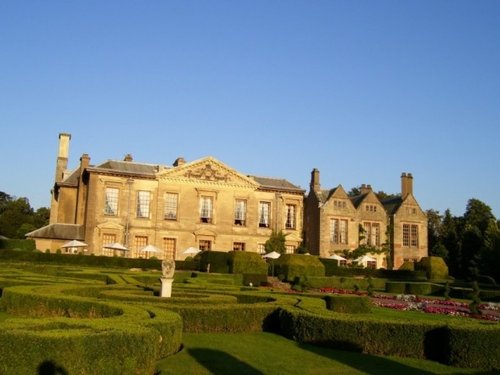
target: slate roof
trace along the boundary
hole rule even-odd
[[[136,163],[137,162],[123,161],[109,160],[105,162],[94,167],[89,167],[88,170],[93,171],[109,171],[118,172],[123,174],[138,175],[145,176],[154,177],[156,173],[163,169],[169,168],[164,166],[156,164]]]
[[[398,196],[396,197],[383,200],[381,202],[385,209],[389,214],[394,214],[398,210],[401,205],[403,201],[402,196]]]
[[[349,197],[351,201],[354,206],[354,207],[358,208],[358,207],[362,202],[364,199],[368,194],[369,193],[364,193],[366,194],[360,194],[355,196]]]
[[[50,224],[41,228],[35,230],[26,234],[26,237],[31,238],[63,239],[68,240],[84,240],[84,229],[83,225],[73,224],[65,224],[58,223],[54,224]]]
[[[266,189],[291,191],[304,194],[305,190],[295,185],[284,179],[273,178],[254,176],[247,176],[251,178],[261,185],[261,188]]]

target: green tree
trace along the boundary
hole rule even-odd
[[[444,214],[441,223],[439,236],[441,244],[448,250],[448,258],[446,259],[450,274],[454,276],[459,276],[461,268],[461,248],[459,243],[458,228],[458,220],[451,213],[449,209],[447,209]]]
[[[440,241],[440,235],[442,218],[438,211],[431,209],[426,211],[427,218],[428,238],[428,248],[433,249]]]
[[[273,230],[270,237],[265,243],[265,249],[266,253],[269,253],[274,251],[278,253],[283,254],[286,252],[286,235],[281,230],[279,231],[275,231]]]
[[[26,233],[43,226],[49,224],[50,210],[47,208],[39,208],[35,213],[30,204],[28,198],[17,198],[3,192],[0,192],[0,235],[10,238],[18,238],[23,239]]]
[[[481,234],[484,234],[491,220],[496,220],[494,216],[490,207],[481,201],[477,199],[470,199],[467,204],[466,211],[464,215],[465,224],[471,226],[476,226],[480,230]]]

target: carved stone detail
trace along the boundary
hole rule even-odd
[[[203,166],[197,169],[189,170],[185,173],[185,177],[192,178],[200,180],[215,181],[222,181],[227,182],[231,181],[230,173],[223,173],[219,170],[213,168],[211,164],[208,163]]]

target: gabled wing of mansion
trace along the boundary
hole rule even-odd
[[[303,243],[311,254],[327,257],[340,250],[352,250],[363,244],[378,247],[389,244],[394,265],[398,267],[405,260],[417,260],[427,255],[427,218],[413,196],[413,176],[403,173],[401,195],[389,201],[380,201],[370,187],[363,185],[359,196],[350,198],[341,186],[328,190],[321,190],[319,182],[319,171],[313,169],[309,193],[285,179],[260,177],[243,174],[211,156],[190,162],[178,157],[172,165],[137,163],[129,154],[122,160],[108,160],[96,165],[90,164],[90,155],[82,154],[78,168],[72,171],[67,170],[71,134],[60,133],[54,186],[51,193],[51,213],[49,225],[29,233],[27,237],[35,239],[37,248],[54,252],[70,240],[78,240],[87,244],[84,253],[97,255],[185,259],[185,250],[192,247],[202,250],[264,252],[264,245],[274,231],[283,231],[286,239],[286,252],[293,253]],[[386,256],[381,256],[377,261],[377,267],[387,267]],[[119,243],[129,250],[124,251],[109,245]],[[155,253],[141,252],[149,244]]]

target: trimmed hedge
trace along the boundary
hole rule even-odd
[[[252,252],[232,251],[228,253],[229,258],[228,260],[229,268],[229,272],[235,274],[258,274],[267,275],[268,270],[268,266],[266,262],[262,259],[261,255]]]
[[[449,275],[448,268],[446,264],[443,259],[444,258],[433,256],[428,257],[423,257],[419,262],[415,264],[415,270],[425,271],[428,279],[435,280],[446,280]]]
[[[432,295],[441,294],[444,290],[444,286],[439,284],[430,283],[424,282],[386,282],[386,292],[396,294],[401,294],[424,295]]]
[[[498,326],[494,324],[481,326],[477,325],[444,325],[438,322],[424,321],[403,321],[370,319],[366,317],[358,318],[345,314],[339,314],[334,317],[321,316],[290,308],[281,308],[278,313],[281,334],[291,339],[301,342],[325,345],[334,348],[352,350],[364,353],[379,355],[391,355],[424,359],[430,359],[458,367],[493,369],[500,369],[500,336]]]
[[[343,277],[331,276],[329,277],[308,277],[309,286],[312,288],[329,288],[350,289],[355,290],[357,286],[357,288],[362,290],[366,290],[368,286],[368,278]],[[375,289],[385,290],[386,279],[372,278],[372,284]]]
[[[53,264],[62,265],[75,265],[97,267],[110,267],[131,268],[154,269],[161,270],[161,261],[156,259],[138,259],[119,257],[115,257],[73,254],[62,254],[42,253],[37,251],[27,252],[29,251],[0,250],[0,260],[10,260],[28,262]]]
[[[177,314],[159,309],[155,307],[139,308],[116,302],[105,301],[71,294],[80,292],[94,296],[99,288],[69,286],[53,285],[25,286],[4,288],[1,301],[3,309],[13,315],[39,316],[45,319],[10,319],[0,325],[0,374],[25,374],[37,373],[41,366],[56,366],[70,374],[150,374],[154,372],[156,361],[162,357],[173,354],[179,350],[182,340],[182,320]],[[67,319],[72,316],[79,319]]]
[[[425,281],[427,278],[425,270],[414,271],[407,269],[392,270],[382,269],[375,269],[351,267],[346,267],[338,266],[336,260],[330,259],[318,258],[325,267],[325,276],[342,276],[347,277],[362,276],[395,280],[420,281]]]
[[[308,276],[325,276],[325,268],[318,257],[306,255],[290,254],[284,254],[274,261],[274,271],[276,275],[282,275],[283,279],[291,282],[297,277]]]
[[[371,311],[369,298],[365,297],[358,296],[344,295],[330,295],[323,298],[325,300],[327,309],[333,311],[340,313],[349,313],[353,314],[366,313],[370,313]]]
[[[36,250],[36,243],[34,240],[22,239],[0,239],[0,250],[5,249],[18,249],[22,250],[31,251]]]
[[[227,252],[215,251],[204,251],[199,254],[199,266],[200,271],[205,272],[208,270],[208,265],[210,265],[209,272],[220,273],[230,273],[229,268],[229,257]]]

